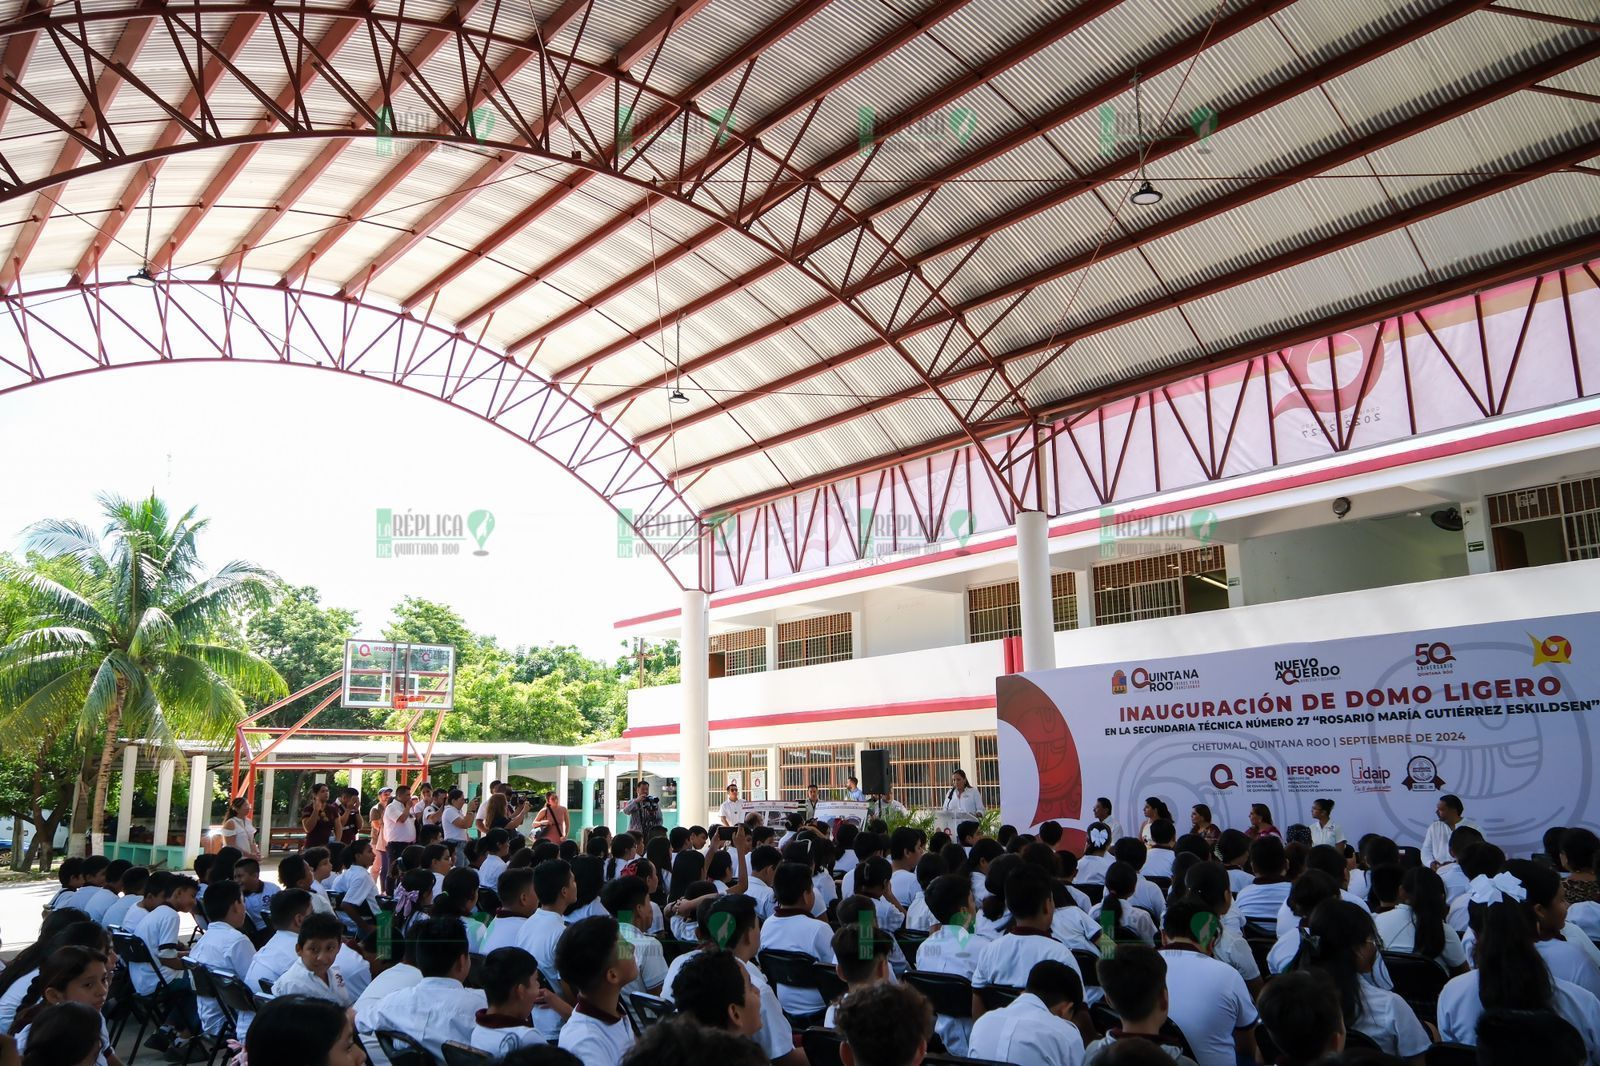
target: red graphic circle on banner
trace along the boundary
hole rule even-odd
[[[998,678],[998,718],[1016,729],[1030,747],[1039,773],[1038,804],[1031,820],[1034,824],[1053,819],[1078,819],[1082,811],[1082,778],[1081,763],[1074,739],[1061,710],[1043,690],[1019,675],[1009,675]],[[1082,848],[1082,831],[1068,828],[1062,842],[1069,847]]]

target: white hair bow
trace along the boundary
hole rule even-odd
[[[1469,884],[1468,898],[1471,903],[1494,904],[1510,899],[1520,903],[1526,899],[1526,890],[1522,882],[1510,872],[1501,872],[1492,878],[1479,874]]]

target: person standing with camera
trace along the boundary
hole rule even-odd
[[[643,841],[649,829],[663,825],[659,799],[652,795],[649,783],[641,779],[637,784],[634,798],[622,808],[623,813],[629,816],[629,831]]]
[[[559,844],[565,841],[568,827],[570,823],[570,811],[560,803],[556,792],[547,793],[544,807],[536,815],[532,826],[536,840]]]

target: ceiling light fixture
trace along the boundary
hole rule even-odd
[[[150,272],[148,266],[142,266],[138,271],[128,276],[127,281],[133,285],[144,288],[153,288],[157,283],[156,279]]]
[[[1140,185],[1138,189],[1132,194],[1131,199],[1133,203],[1142,206],[1150,206],[1158,203],[1163,199],[1163,194],[1153,186],[1150,181],[1145,180]]]
[[[153,171],[150,175],[146,208],[147,222],[143,255],[143,265],[135,273],[128,276],[127,280],[130,284],[143,288],[154,288],[157,282],[150,268],[150,248],[153,213],[153,199],[155,188],[155,177]]]
[[[1152,206],[1162,201],[1163,195],[1148,179],[1145,172],[1145,162],[1147,151],[1147,144],[1143,133],[1142,112],[1142,95],[1140,87],[1140,76],[1136,73],[1133,78],[1136,112],[1136,124],[1138,143],[1138,170],[1137,175],[1140,185],[1131,197],[1132,203],[1142,206]]]
[[[668,398],[670,403],[675,404],[685,404],[689,403],[689,398],[684,394],[680,388],[675,387],[670,393]]]

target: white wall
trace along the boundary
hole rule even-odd
[[[964,644],[965,638],[965,592],[933,591],[915,587],[901,586],[870,591],[862,597],[864,646],[856,651],[858,657],[894,654],[917,650]]]
[[[1247,604],[1261,604],[1466,575],[1468,569],[1463,534],[1439,530],[1424,512],[1415,518],[1407,514],[1320,526],[1246,540],[1240,545],[1241,587]]]

